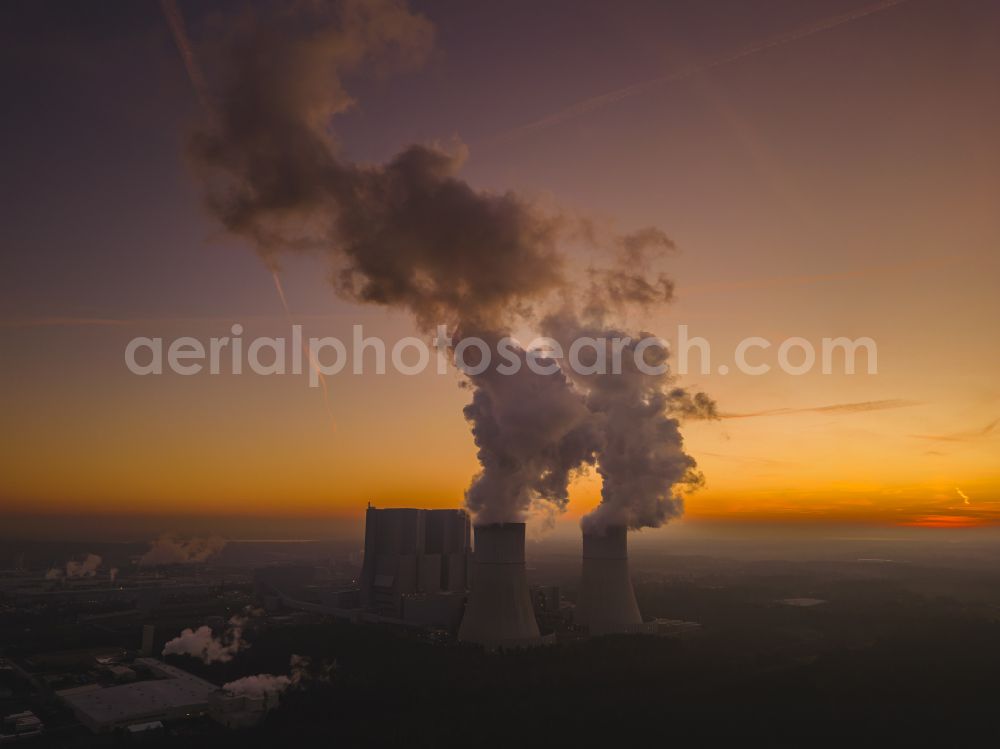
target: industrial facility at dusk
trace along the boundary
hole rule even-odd
[[[1000,137],[1000,0],[3,0],[0,4],[0,415],[0,749],[528,748],[664,744],[670,747],[1000,747]]]

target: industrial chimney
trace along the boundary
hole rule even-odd
[[[501,647],[525,647],[540,644],[541,640],[528,589],[525,565],[525,523],[494,523],[474,527],[474,541],[472,587],[458,635],[459,641],[479,644],[491,649]]]
[[[575,623],[588,627],[591,636],[636,631],[642,621],[630,578],[627,554],[627,528],[620,525],[610,525],[600,530],[584,531],[581,591],[575,614]]]

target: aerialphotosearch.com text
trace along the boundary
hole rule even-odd
[[[238,323],[231,326],[230,335],[202,339],[186,336],[165,340],[159,337],[137,337],[130,340],[125,349],[125,363],[133,375],[162,375],[165,371],[184,376],[207,374],[308,375],[310,387],[319,387],[321,377],[343,373],[385,375],[389,365],[401,375],[419,375],[433,366],[437,374],[446,374],[451,366],[473,377],[493,367],[502,375],[515,375],[524,365],[539,375],[554,374],[567,366],[579,375],[621,374],[627,367],[652,376],[667,374],[742,374],[756,377],[775,370],[791,375],[877,373],[877,345],[872,338],[824,337],[816,344],[803,337],[788,337],[777,343],[758,336],[746,337],[736,344],[728,363],[713,365],[712,345],[703,337],[690,335],[687,325],[678,325],[675,345],[655,335],[639,339],[624,337],[577,337],[566,346],[552,338],[538,337],[524,345],[512,336],[501,337],[492,344],[474,335],[453,341],[442,324],[430,344],[418,337],[406,336],[390,343],[377,336],[365,336],[362,324],[354,324],[349,344],[333,336],[304,338],[302,325],[291,325],[291,337],[265,337],[243,338],[244,328]]]

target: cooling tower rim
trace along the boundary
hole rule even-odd
[[[582,537],[582,556],[584,560],[626,560],[628,556],[628,530],[626,526],[619,524],[605,526],[599,531],[593,531],[583,530]]]
[[[612,534],[627,534],[631,529],[625,523],[608,523],[601,526],[597,529],[582,527],[581,531],[583,536],[595,537],[602,538],[607,537]]]

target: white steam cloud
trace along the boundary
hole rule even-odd
[[[234,615],[229,621],[226,629],[220,636],[216,636],[211,628],[205,624],[195,629],[185,628],[180,635],[165,644],[162,655],[188,655],[199,659],[208,664],[219,662],[229,662],[240,652],[250,647],[243,637],[244,628],[249,619],[248,616]]]
[[[274,701],[289,688],[302,688],[309,682],[329,682],[336,664],[325,664],[318,668],[314,668],[309,657],[293,654],[290,660],[290,671],[288,675],[261,674],[244,677],[224,684],[222,689],[235,695],[243,695],[256,698],[265,698],[270,702]]]

